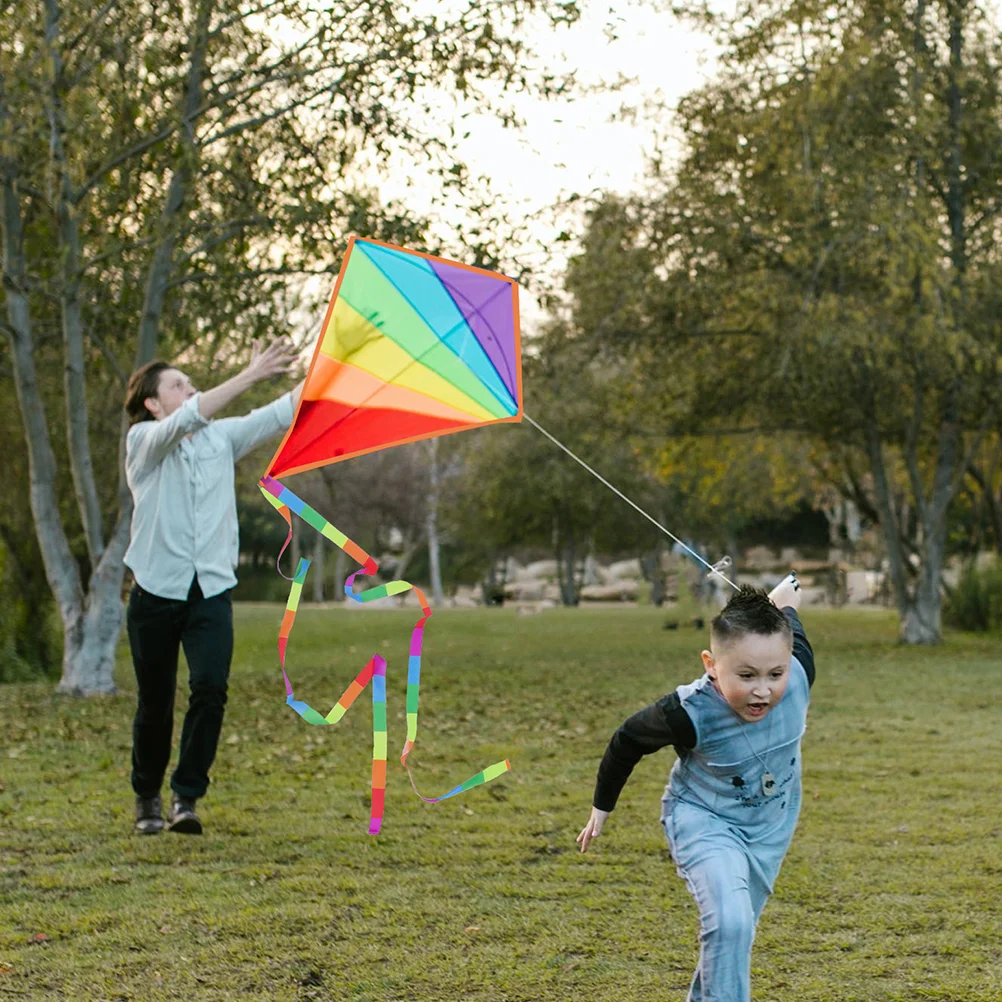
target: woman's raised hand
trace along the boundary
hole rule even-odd
[[[252,342],[252,351],[251,360],[246,370],[256,382],[291,371],[296,362],[298,356],[294,346],[288,337],[280,337],[274,341],[262,351],[260,346],[260,342],[256,340]]]

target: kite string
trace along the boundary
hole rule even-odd
[[[640,507],[572,451],[541,426],[529,415],[523,411],[522,416],[540,432],[597,479],[678,544],[703,565],[713,574],[719,577],[734,589],[739,590],[737,585],[725,576],[715,565],[711,565],[690,547]]]

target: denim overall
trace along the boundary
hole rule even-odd
[[[760,721],[747,723],[732,709],[707,676],[677,689],[680,701],[692,721],[697,737],[696,747],[675,761],[662,801],[662,821],[676,867],[696,901],[700,914],[700,958],[686,1002],[750,1002],[750,956],[757,921],[772,889],[795,828],[801,803],[800,741],[805,729],[809,698],[808,678],[799,660],[792,658],[788,686],[780,702]],[[774,781],[771,796],[763,792],[763,778],[768,773]]]

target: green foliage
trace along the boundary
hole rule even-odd
[[[97,557],[117,522],[123,389],[130,370],[157,354],[215,385],[246,363],[250,342],[300,329],[304,316],[321,316],[349,232],[439,251],[411,205],[384,203],[375,189],[387,172],[408,164],[434,185],[434,208],[467,208],[480,219],[467,240],[455,233],[449,251],[486,263],[500,256],[499,235],[511,221],[496,218],[486,186],[460,163],[454,116],[467,106],[514,124],[513,94],[564,94],[573,82],[554,75],[535,57],[524,28],[569,25],[580,13],[570,0],[483,0],[430,7],[336,0],[320,10],[304,0],[280,0],[238,9],[212,0],[93,4],[82,0],[12,1],[0,17],[0,230],[4,236],[0,310],[5,316],[0,378],[8,401],[9,344],[23,346],[15,369],[25,414],[40,401],[49,420],[31,433],[37,471],[51,444],[58,471],[35,482],[36,495],[56,500],[41,531],[50,583],[63,582],[60,609],[73,617]],[[83,408],[66,403],[80,380],[90,442],[71,451],[55,430]],[[9,485],[23,523],[27,518],[28,472],[24,462]],[[95,498],[86,538],[76,496]],[[270,542],[262,525],[250,524],[246,537],[261,548]]]
[[[39,678],[58,679],[60,670],[62,635],[54,604],[46,589],[32,586],[31,576],[37,582],[42,572],[37,565],[27,579],[20,576],[11,552],[4,543],[0,541],[0,683],[23,682]]]
[[[445,501],[444,522],[452,537],[465,548],[467,561],[485,568],[500,554],[515,550],[541,549],[556,557],[561,567],[559,578],[568,589],[564,599],[571,605],[575,586],[570,574],[588,552],[611,553],[651,549],[656,530],[526,420],[520,426],[500,425],[468,436],[461,478]],[[533,346],[533,354],[524,359],[524,410],[556,438],[629,497],[649,509],[660,503],[662,493],[656,479],[645,470],[640,450],[626,434],[618,418],[616,401],[620,390],[615,373],[556,326]]]
[[[420,729],[410,760],[422,794],[436,796],[489,762],[511,757],[510,774],[437,806],[419,802],[391,753],[383,834],[366,836],[372,731],[366,693],[337,727],[309,727],[286,704],[274,646],[282,611],[239,608],[231,692],[211,789],[201,806],[205,836],[133,837],[128,772],[135,685],[123,646],[117,696],[86,701],[54,698],[48,685],[0,688],[4,733],[0,806],[3,847],[0,994],[15,999],[105,1002],[110,999],[301,1002],[310,998],[370,1002],[564,1002],[575,998],[620,1002],[684,998],[698,955],[698,919],[691,898],[672,865],[657,817],[672,753],[669,748],[639,763],[599,841],[582,857],[573,841],[588,817],[597,766],[610,735],[627,715],[697,675],[706,632],[662,630],[664,610],[554,610],[525,619],[506,609],[436,614],[426,626]],[[806,613],[803,617],[819,662],[804,750],[804,803],[796,835],[755,937],[752,991],[764,1002],[988,1002],[1002,996],[997,830],[998,711],[1002,696],[996,637],[949,634],[939,648],[901,649],[892,616],[884,612]],[[300,611],[289,647],[289,673],[297,696],[326,712],[373,651],[386,655],[390,752],[404,742],[404,680],[413,612],[317,611]],[[185,699],[183,683],[177,700],[176,736]]]
[[[957,586],[949,593],[944,612],[944,620],[951,626],[957,629],[982,632],[1002,629],[1002,564],[979,569],[972,563],[965,567]]]
[[[9,503],[0,507],[0,682],[22,680],[33,677],[58,678],[61,659],[58,617],[45,574],[27,500],[28,462],[16,411],[9,406],[0,408],[0,441],[5,442],[4,467],[9,489]],[[0,375],[0,398],[14,399],[14,388],[10,379]],[[67,484],[68,493],[72,496],[72,486]]]
[[[837,487],[883,528],[901,611],[926,603],[920,618],[938,620],[938,583],[949,508],[971,447],[999,415],[1000,320],[997,222],[1002,206],[1002,55],[990,17],[977,5],[868,2],[836,5],[770,0],[726,15],[689,4],[717,34],[723,48],[719,78],[685,96],[672,123],[683,150],[676,166],[662,171],[650,196],[602,199],[591,212],[581,254],[567,273],[576,331],[630,368],[637,418],[669,435],[790,432],[819,449]],[[912,588],[906,564],[913,553],[928,570]]]

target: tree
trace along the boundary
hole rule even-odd
[[[785,429],[823,446],[847,494],[867,505],[881,526],[905,642],[935,642],[940,638],[941,573],[946,552],[948,513],[976,447],[998,415],[1000,320],[994,305],[1000,269],[997,244],[1002,206],[1002,113],[999,38],[983,11],[961,0],[901,4],[870,0],[838,4],[776,1],[740,6],[731,19],[696,10],[725,47],[721,79],[687,96],[678,111],[684,154],[658,197],[608,205],[593,219],[614,235],[634,234],[639,268],[625,302],[613,309],[601,341],[619,357],[629,357],[640,373],[674,371],[670,382],[646,378],[645,406],[669,428]],[[894,505],[894,469],[899,463],[907,486],[909,519]]]
[[[469,448],[461,482],[448,501],[446,518],[453,536],[462,540],[469,557],[488,567],[514,547],[546,547],[556,558],[561,599],[568,606],[578,605],[581,584],[580,569],[586,556],[596,551],[649,549],[653,537],[648,523],[636,515],[604,485],[532,427],[513,428],[506,426],[465,436]],[[613,370],[597,361],[556,323],[535,343],[523,362],[524,408],[539,424],[631,498],[651,509],[660,490],[653,477],[646,475],[635,443],[622,435],[613,410],[620,390]]]
[[[578,16],[572,0],[468,0],[422,15],[396,4],[336,1],[320,12],[300,0],[273,0],[236,9],[208,0],[91,4],[73,0],[6,0],[0,13],[0,237],[4,325],[30,463],[30,503],[45,573],[65,626],[61,690],[82,693],[111,691],[114,652],[122,621],[121,585],[131,512],[121,461],[120,395],[125,373],[158,353],[212,364],[214,376],[236,363],[247,338],[283,332],[315,296],[305,280],[331,274],[348,231],[421,244],[422,224],[400,207],[381,206],[365,185],[366,173],[403,153],[420,159],[458,199],[467,181],[448,134],[423,130],[420,115],[448,97],[472,99],[514,121],[504,95],[515,88],[555,93],[567,84],[536,67],[518,29],[534,14],[560,24]],[[62,412],[75,511],[61,509],[62,481],[49,415]],[[60,359],[44,334],[54,322],[62,332]],[[46,372],[55,365],[66,375],[58,395]]]

